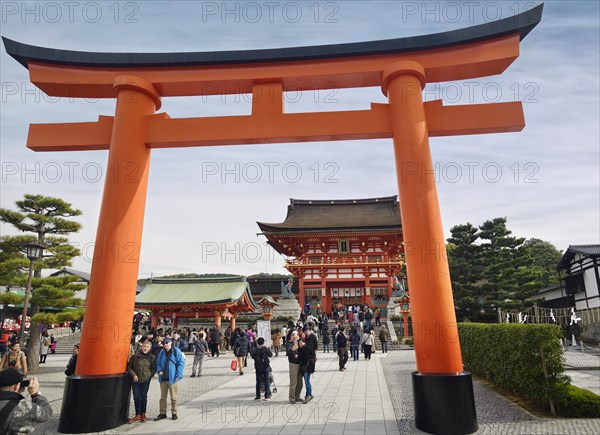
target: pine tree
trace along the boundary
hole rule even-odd
[[[552,283],[556,276],[552,273],[561,257],[560,252],[551,244],[539,239],[528,239],[514,237],[508,228],[506,218],[496,218],[485,222],[477,228],[469,223],[451,228],[451,236],[448,240],[448,256],[457,316],[459,320],[467,318],[473,321],[496,321],[494,310],[498,307],[505,309],[524,309],[528,304],[527,299],[540,289]]]
[[[29,267],[29,261],[22,252],[22,247],[27,243],[35,241],[33,236],[11,236],[13,237],[2,236],[0,239],[0,285],[10,286],[15,284],[16,280],[24,276],[24,271]]]
[[[486,293],[498,307],[507,308],[523,309],[527,298],[543,287],[543,269],[536,265],[530,249],[524,243],[526,238],[519,238],[511,236],[512,232],[506,226],[507,218],[497,218],[484,222],[480,227],[479,235],[482,240],[483,276],[485,282],[483,286]]]
[[[9,279],[17,280],[23,269],[23,265],[28,266],[29,262],[25,259],[25,264],[20,258],[22,254],[15,252],[17,248],[21,251],[23,241],[34,241],[46,246],[44,258],[34,262],[34,276],[36,280],[36,285],[32,286],[32,306],[29,314],[32,319],[28,351],[28,365],[30,371],[38,370],[39,352],[40,326],[34,319],[40,320],[40,316],[36,317],[40,309],[39,303],[42,299],[42,289],[39,296],[35,293],[44,286],[40,281],[43,269],[56,269],[71,265],[73,258],[81,254],[79,250],[68,243],[67,235],[79,231],[81,225],[69,218],[81,215],[81,211],[73,208],[71,204],[59,198],[27,194],[23,200],[16,201],[17,211],[0,208],[0,221],[10,224],[19,230],[29,234],[22,236],[3,236],[2,241],[3,246],[12,246],[12,258],[8,253],[6,258],[0,257],[1,275],[2,280]],[[15,268],[10,269],[11,263]]]
[[[554,284],[558,284],[560,280],[558,276],[556,268],[563,254],[552,244],[546,241],[535,238],[530,238],[523,243],[530,251],[533,258],[534,264],[544,271],[542,278],[544,288]]]
[[[451,279],[454,294],[456,313],[458,319],[478,320],[480,307],[480,290],[476,284],[480,281],[482,276],[481,261],[481,246],[475,243],[479,238],[478,233],[478,229],[470,223],[462,225],[458,225],[450,229],[452,236],[446,240],[449,244],[447,248]]]
[[[76,282],[80,278],[76,276],[50,276],[45,278],[35,279],[32,284],[33,294],[31,303],[43,307],[52,308],[52,311],[40,312],[32,316],[31,320],[36,323],[48,325],[55,323],[62,323],[72,320],[80,320],[83,316],[83,300],[75,297],[75,292],[84,289],[87,285]]]

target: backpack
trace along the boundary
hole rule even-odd
[[[314,334],[310,334],[306,339],[306,344],[310,346],[314,351],[318,350],[318,339],[316,335]]]
[[[258,349],[257,352],[257,356],[255,362],[255,366],[256,370],[266,370],[269,366],[269,360],[265,350],[263,349]]]
[[[16,400],[9,400],[6,405],[2,409],[0,416],[2,417],[0,420],[0,433],[5,434],[3,433],[8,433],[8,430],[11,420],[8,418],[12,411],[18,406],[21,399]]]

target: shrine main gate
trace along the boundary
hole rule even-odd
[[[422,102],[422,90],[426,83],[462,80],[502,73],[519,55],[520,41],[541,21],[542,4],[518,16],[441,34],[360,43],[262,50],[200,53],[96,53],[59,50],[27,45],[3,38],[6,51],[29,70],[30,81],[50,96],[77,98],[117,98],[115,117],[101,116],[97,122],[30,125],[27,146],[35,151],[109,150],[108,167],[105,183],[96,239],[97,253],[119,249],[119,257],[129,261],[114,262],[114,256],[96,255],[91,274],[80,353],[75,375],[67,379],[59,431],[73,433],[107,430],[127,422],[130,382],[125,372],[134,306],[151,149],[156,148],[393,138],[404,240],[406,245],[418,248],[406,256],[412,309],[417,370],[412,374],[416,427],[431,433],[470,433],[478,430],[471,377],[463,368],[447,260],[441,253],[445,245],[428,137],[519,131],[525,126],[521,102],[443,107],[442,101]],[[283,111],[283,92],[296,91],[380,86],[390,104],[372,104],[370,110],[287,114]],[[252,92],[252,115],[172,119],[165,113],[158,113],[162,97],[236,94]]]

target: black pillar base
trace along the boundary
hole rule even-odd
[[[63,395],[63,401],[58,430],[62,433],[80,433],[99,432],[112,429],[128,422],[131,386],[131,377],[127,374],[119,375],[79,376],[72,376],[67,379]]]
[[[412,380],[416,427],[423,431],[438,435],[457,435],[470,434],[478,430],[472,379],[470,372],[462,372],[455,374],[424,374],[417,372],[412,372]]]

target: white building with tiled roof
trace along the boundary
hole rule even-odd
[[[600,245],[570,245],[564,254],[558,265],[558,270],[561,275],[567,295],[573,295],[576,310],[588,309],[600,306]]]

